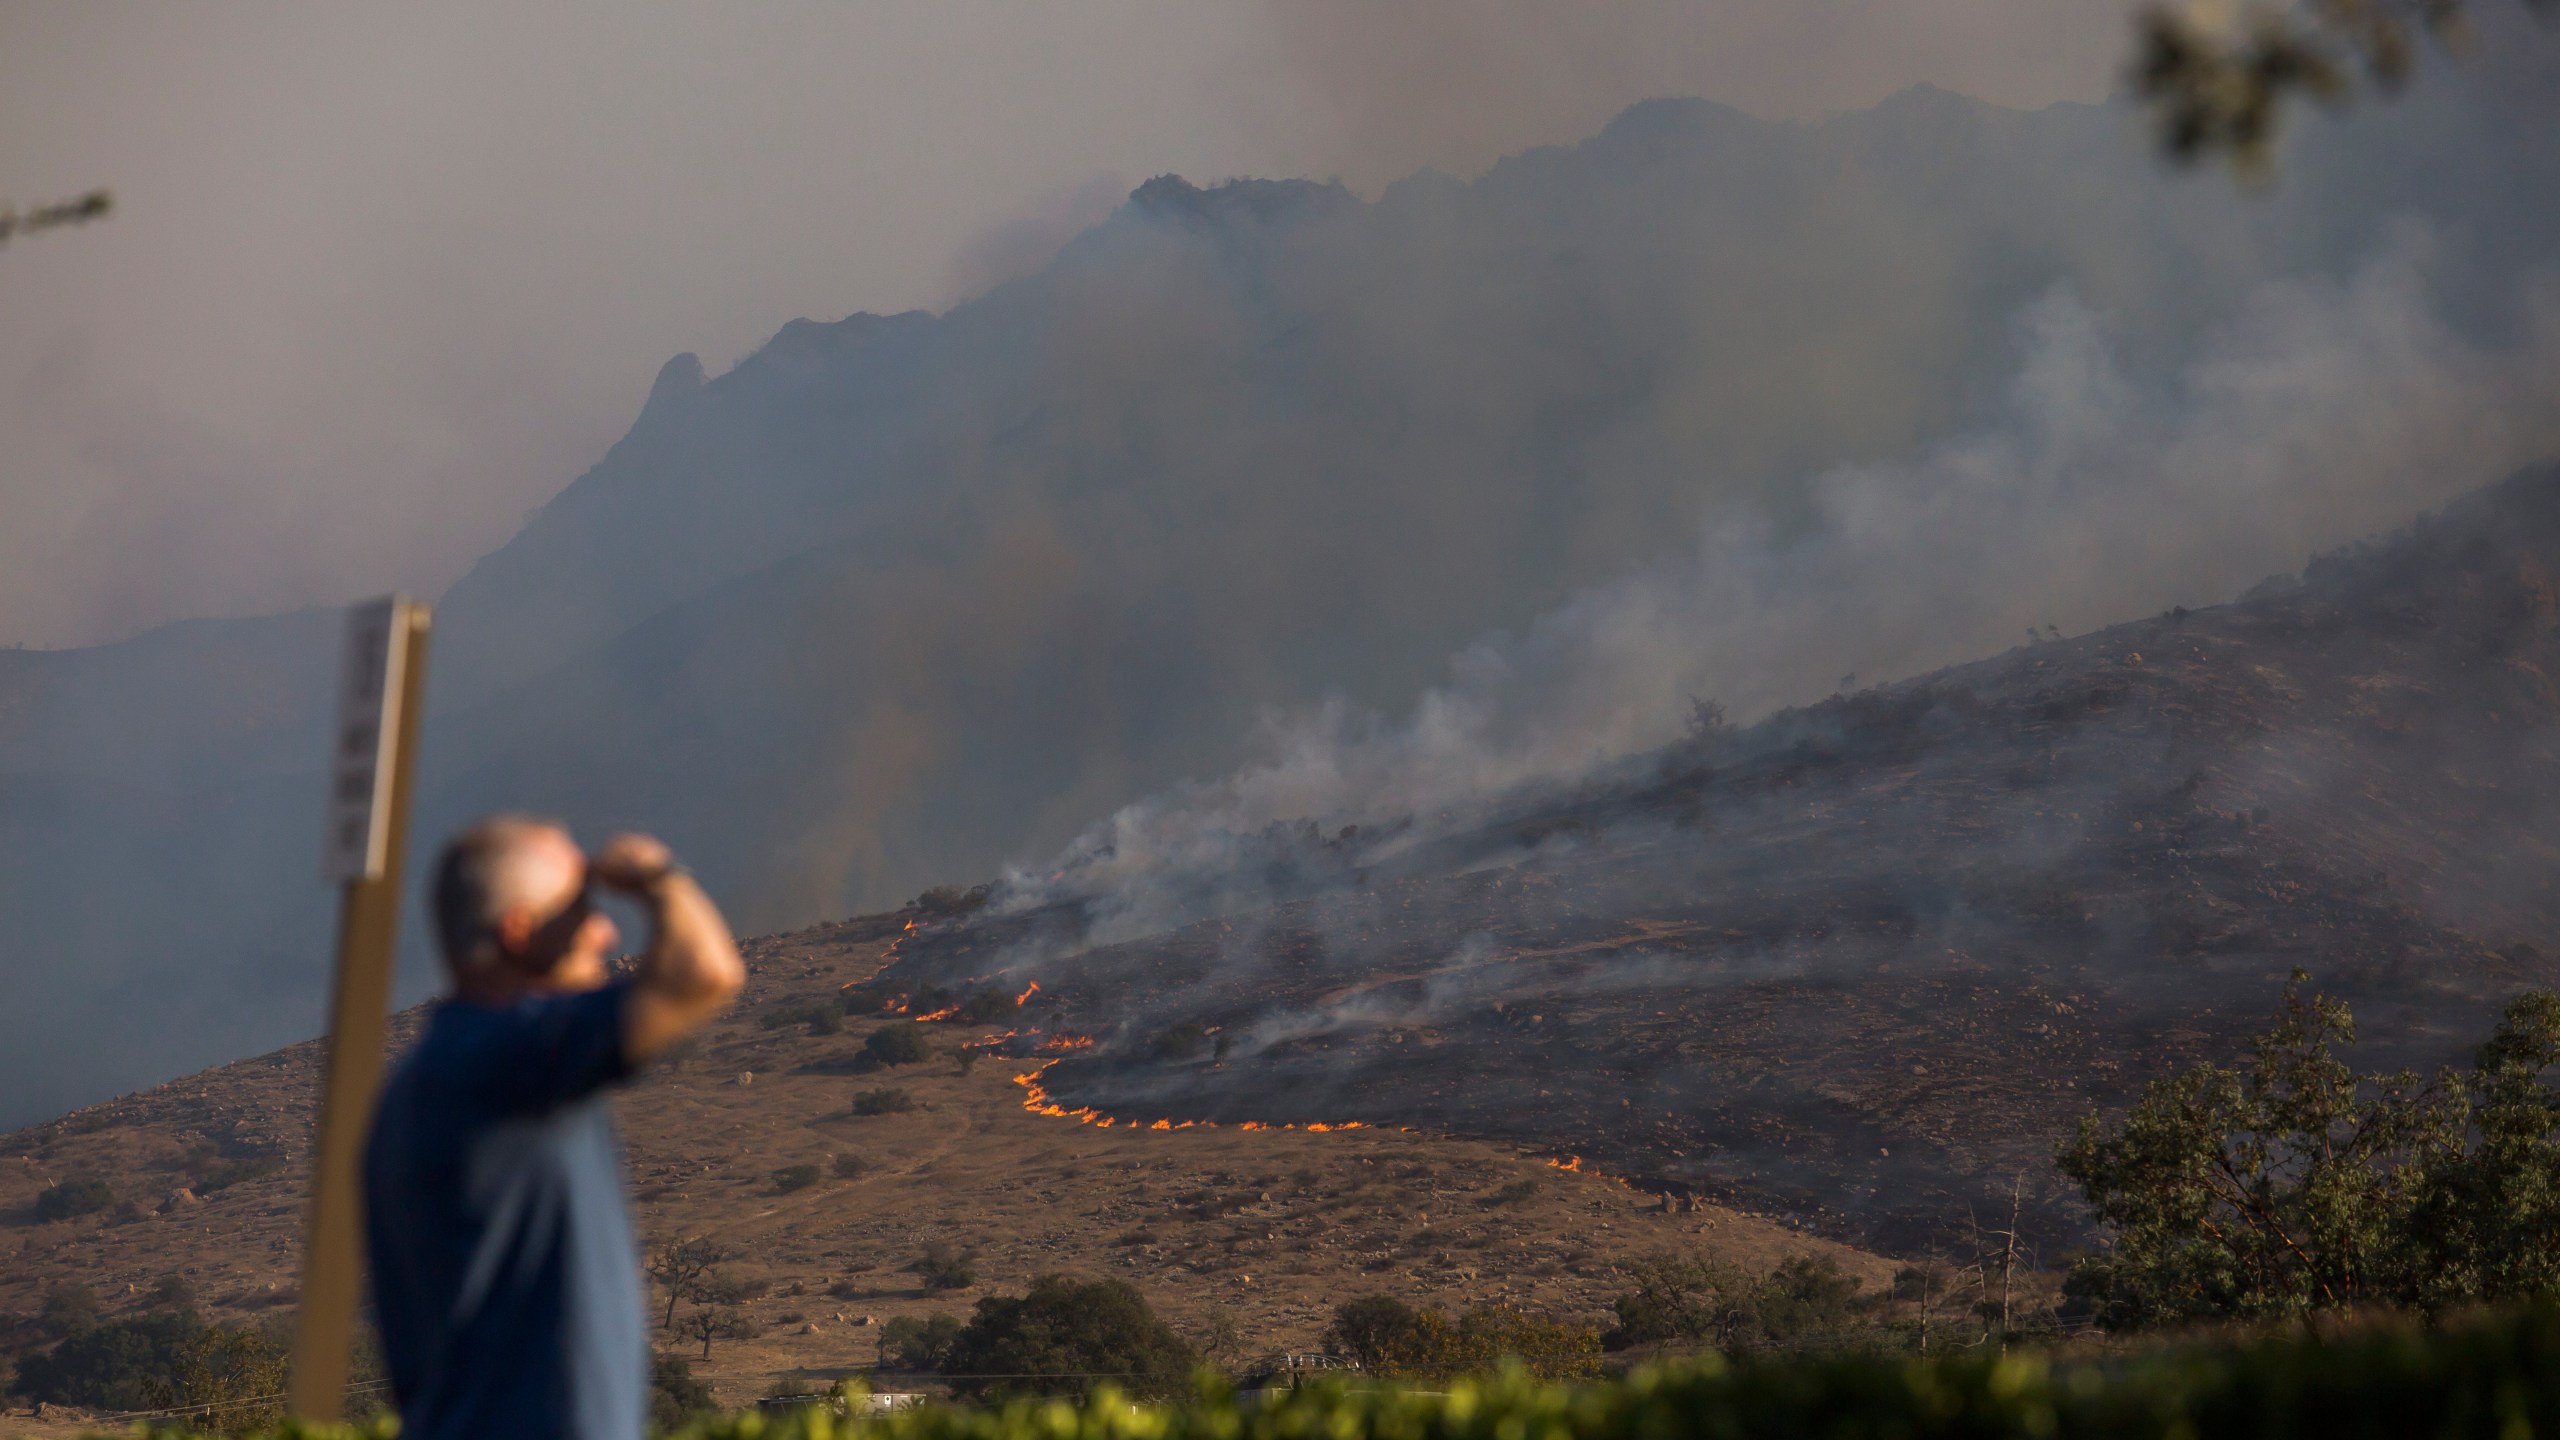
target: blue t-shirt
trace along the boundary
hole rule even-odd
[[[623,1183],[623,1163],[604,1088],[631,1072],[621,1043],[625,983],[590,992],[532,999],[495,1009],[453,999],[437,1005],[422,1039],[384,1088],[364,1159],[367,1223],[377,1317],[405,1440],[503,1440],[514,1437],[638,1440],[647,1414],[647,1345],[636,1246]]]

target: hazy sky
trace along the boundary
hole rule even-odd
[[[0,12],[0,196],[24,205],[111,185],[119,208],[103,225],[9,243],[0,267],[0,643],[69,644],[116,638],[174,617],[259,612],[397,587],[436,593],[621,434],[663,360],[691,349],[717,374],[791,318],[947,305],[1030,265],[1149,174],[1338,176],[1365,192],[1425,164],[1470,175],[1507,151],[1586,136],[1623,105],[1652,94],[1695,93],[1777,117],[1857,107],[1923,79],[2012,105],[2102,96],[2129,42],[2123,0],[1359,0],[851,3],[174,7],[17,1]]]

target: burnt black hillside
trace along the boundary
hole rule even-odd
[[[904,948],[899,972],[955,985],[988,972],[1041,982],[1042,1024],[1100,1040],[1039,1078],[1056,1102],[1123,1118],[1407,1125],[1527,1143],[1672,1193],[1740,1194],[1897,1248],[1926,1242],[2024,1177],[2048,1243],[2074,1229],[2047,1158],[2068,1123],[2176,1062],[2231,1055],[2263,1025],[2294,966],[2356,1005],[2368,1066],[2457,1060],[2515,988],[2560,983],[2560,470],[2519,477],[2383,542],[2326,558],[2231,605],[2155,617],[1813,705],[1658,755],[1616,780],[1398,854],[1391,839],[1324,894],[1079,953],[1055,911],[923,929]]]

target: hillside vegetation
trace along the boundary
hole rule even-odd
[[[2534,1312],[2474,1320],[2436,1333],[2375,1328],[2329,1336],[2286,1335],[2224,1346],[2181,1345],[2109,1360],[1981,1353],[1930,1360],[1861,1357],[1723,1361],[1711,1355],[1596,1386],[1541,1384],[1520,1373],[1458,1381],[1443,1392],[1317,1386],[1243,1406],[1221,1392],[1162,1408],[1135,1406],[1108,1388],[1080,1404],[1057,1399],[996,1409],[929,1407],[843,1421],[825,1404],[708,1422],[683,1433],[697,1440],[1459,1440],[1645,1440],[1674,1435],[1733,1437],[1892,1435],[1917,1440],[2154,1440],[2165,1435],[2205,1440],[2409,1440],[2409,1436],[2509,1440],[2560,1429],[2560,1317]]]

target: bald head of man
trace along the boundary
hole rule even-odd
[[[596,908],[588,858],[561,824],[531,816],[503,815],[483,819],[454,837],[440,857],[433,881],[433,916],[440,947],[457,993],[481,999],[502,999],[518,993],[556,993],[595,988],[608,978],[607,957],[621,936],[613,921]]]

